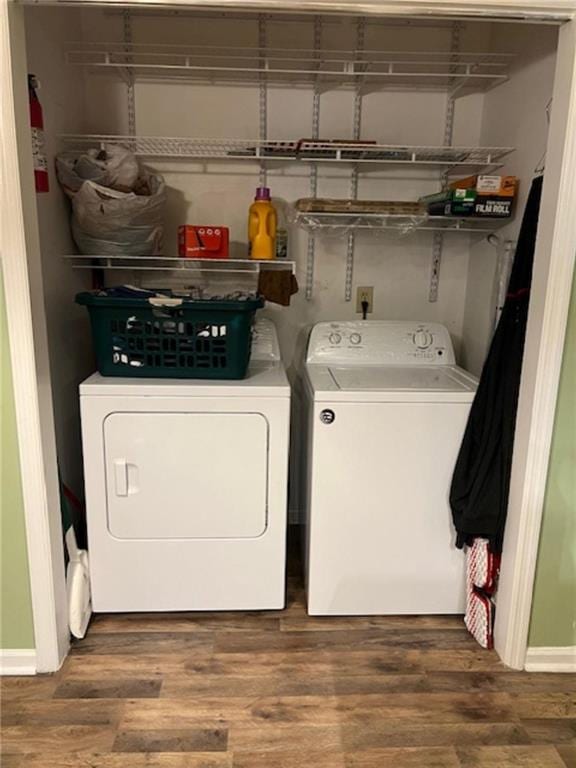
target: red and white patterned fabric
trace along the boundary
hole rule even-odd
[[[493,627],[495,607],[491,599],[481,594],[471,592],[468,598],[466,612],[464,621],[469,632],[474,637],[481,647],[488,649],[493,649]]]
[[[500,556],[491,552],[488,540],[477,537],[466,552],[467,564],[467,602],[464,622],[468,630],[481,646],[488,649],[493,648],[493,631],[495,611],[495,605],[493,599],[497,584],[500,562]]]
[[[468,548],[467,557],[468,578],[470,579],[473,586],[490,596],[494,593],[496,587],[500,557],[491,552],[488,539],[476,538],[472,546]]]

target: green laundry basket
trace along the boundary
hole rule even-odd
[[[255,312],[265,304],[262,298],[239,300],[196,300],[166,297],[115,297],[86,292],[76,295],[76,302],[87,307],[90,317],[98,369],[103,376],[145,378],[241,379],[245,377],[250,359],[252,328]]]

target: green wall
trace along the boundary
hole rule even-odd
[[[576,277],[573,286],[553,438],[537,564],[529,641],[530,647],[553,647],[576,646]]]
[[[34,649],[34,639],[23,503],[17,441],[16,423],[2,276],[0,271],[0,311],[1,407],[0,484],[0,649]]]

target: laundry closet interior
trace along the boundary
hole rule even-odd
[[[177,258],[177,227],[184,223],[224,225],[230,228],[230,263],[201,271],[201,279],[224,285],[252,285],[257,267],[236,264],[247,257],[247,214],[256,186],[268,186],[287,223],[288,253],[282,268],[294,271],[300,288],[288,308],[269,304],[259,313],[275,322],[282,356],[292,382],[297,383],[310,327],[317,322],[357,320],[357,287],[374,287],[370,319],[443,323],[450,333],[458,364],[479,376],[495,324],[502,279],[514,249],[531,180],[544,167],[555,70],[558,26],[545,24],[461,20],[161,9],[28,6],[25,10],[26,69],[39,79],[51,190],[36,197],[58,460],[63,481],[82,496],[83,480],[78,384],[95,370],[90,328],[85,309],[74,304],[77,292],[93,289],[95,268],[106,286],[123,282],[144,286],[194,284],[199,270],[177,270],[174,262],[156,260],[154,272],[120,258],[81,259],[70,233],[70,206],[54,174],[54,157],[61,152],[118,144],[131,148],[142,163],[164,177],[168,195],[164,225],[163,257]],[[314,197],[413,202],[441,190],[448,180],[481,173],[518,176],[519,190],[510,219],[323,214],[295,211],[295,200]],[[297,459],[291,476],[289,521],[299,523],[302,513]],[[305,139],[325,140],[322,151],[306,156],[294,150]],[[372,154],[342,150],[338,142],[375,142]],[[298,387],[293,388],[293,422],[298,424]]]

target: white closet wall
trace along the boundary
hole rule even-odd
[[[64,63],[63,46],[66,41],[77,39],[81,35],[80,11],[76,9],[26,8],[26,41],[29,73],[35,74],[40,81],[39,98],[43,108],[50,191],[36,195],[39,225],[46,314],[58,458],[63,480],[80,495],[83,487],[81,457],[78,382],[95,369],[88,320],[85,309],[74,304],[75,293],[92,287],[89,272],[73,271],[62,259],[62,255],[76,250],[70,235],[69,206],[58,184],[54,169],[58,134],[85,130],[83,77],[81,72],[74,71]]]
[[[511,36],[509,25],[495,25],[494,30],[493,46],[495,50],[509,50],[517,55],[509,81],[485,94],[481,136],[481,143],[488,145],[504,140],[517,149],[506,160],[506,164],[502,172],[518,176],[520,180],[519,196],[516,202],[516,214],[510,222],[496,231],[501,242],[498,249],[483,240],[473,240],[471,246],[463,330],[463,364],[474,373],[480,374],[493,330],[496,305],[495,276],[498,253],[509,240],[514,247],[518,236],[525,204],[535,170],[543,159],[548,135],[547,109],[550,105],[553,87],[558,32],[555,27],[537,26],[517,26]]]

